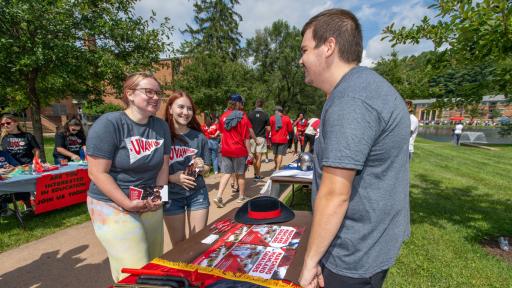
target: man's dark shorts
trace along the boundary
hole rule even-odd
[[[273,154],[276,155],[282,155],[282,156],[286,155],[288,147],[288,143],[273,143],[272,146],[273,150]]]
[[[384,270],[377,273],[368,278],[354,278],[337,274],[333,272],[324,266],[323,265],[322,269],[324,280],[325,288],[335,287],[352,288],[381,288],[385,280],[388,270]]]

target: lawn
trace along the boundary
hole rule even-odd
[[[411,166],[411,190],[410,194],[412,234],[410,239],[405,242],[397,262],[389,272],[385,287],[512,287],[512,265],[487,253],[480,244],[485,238],[494,240],[499,235],[512,235],[512,179],[511,174],[512,146],[498,146],[499,151],[492,151],[476,148],[456,147],[448,143],[433,142],[418,138]],[[310,200],[303,197],[302,202],[295,200],[298,206],[293,208],[306,208],[305,202]]]

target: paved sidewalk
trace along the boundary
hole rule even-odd
[[[0,254],[0,287],[10,288],[25,287],[51,288],[66,287],[106,287],[112,283],[108,261],[105,251],[97,239],[89,221],[58,232],[54,234]],[[238,195],[232,195],[229,185],[224,194],[225,208],[219,209],[212,201],[217,193],[220,175],[212,175],[206,179],[211,203],[209,213],[209,222],[213,222],[225,213],[235,207],[242,205],[236,202]],[[254,169],[250,168],[248,174],[246,196],[251,197],[257,196],[264,185],[264,181],[256,182],[252,180]],[[267,181],[272,172],[273,163],[262,163],[262,174]],[[164,252],[172,248],[166,230],[165,233]],[[289,153],[282,162],[288,163],[295,158]]]

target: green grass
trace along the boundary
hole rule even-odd
[[[7,250],[46,236],[68,227],[88,221],[90,219],[85,204],[76,205],[36,216],[30,216],[24,217],[24,222],[26,226],[25,230],[21,229],[15,217],[14,216],[4,217],[0,217],[0,253]],[[45,138],[45,151],[48,162],[53,163],[53,157],[54,139],[53,138]]]
[[[54,164],[53,152],[54,148],[54,137],[45,137],[44,140],[44,147],[46,158],[46,162],[48,162],[52,164]]]
[[[512,146],[500,146],[498,151],[491,151],[477,148],[463,147],[456,147],[450,144],[418,139],[415,147],[415,151],[411,166],[411,188],[410,192],[412,235],[405,243],[396,264],[390,270],[385,285],[387,287],[512,287],[512,266],[503,260],[488,254],[480,245],[483,239],[495,239],[500,235],[512,235],[512,181],[511,172]],[[294,208],[307,209],[308,194],[296,193],[302,200],[295,199]]]

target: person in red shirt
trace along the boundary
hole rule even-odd
[[[211,157],[211,162],[213,166],[214,173],[218,175],[219,167],[218,158],[220,138],[220,132],[218,128],[218,120],[213,113],[210,115],[205,117],[205,123],[201,125],[201,130],[208,140],[208,146]]]
[[[289,133],[293,131],[292,123],[289,117],[283,114],[283,108],[280,106],[276,106],[275,110],[275,114],[270,117],[271,139],[273,150],[274,156],[275,170],[278,170],[281,166],[282,161],[282,157],[286,154],[288,146],[288,141]]]
[[[223,192],[232,174],[236,174],[240,196],[237,202],[241,203],[245,201],[245,173],[248,162],[252,162],[252,156],[248,153],[250,150],[251,125],[248,118],[242,110],[244,101],[241,95],[237,94],[233,94],[229,97],[228,108],[219,118],[219,128],[221,135],[221,153],[222,157],[220,166],[222,175],[217,196],[213,201],[220,208],[224,208],[224,203],[222,197]]]
[[[294,142],[294,149],[295,155],[297,152],[297,144],[300,144],[301,152],[305,151],[304,139],[305,135],[305,131],[308,125],[308,120],[304,117],[304,113],[300,112],[302,113],[299,113],[298,118],[294,121],[293,126],[294,126],[296,130]]]

